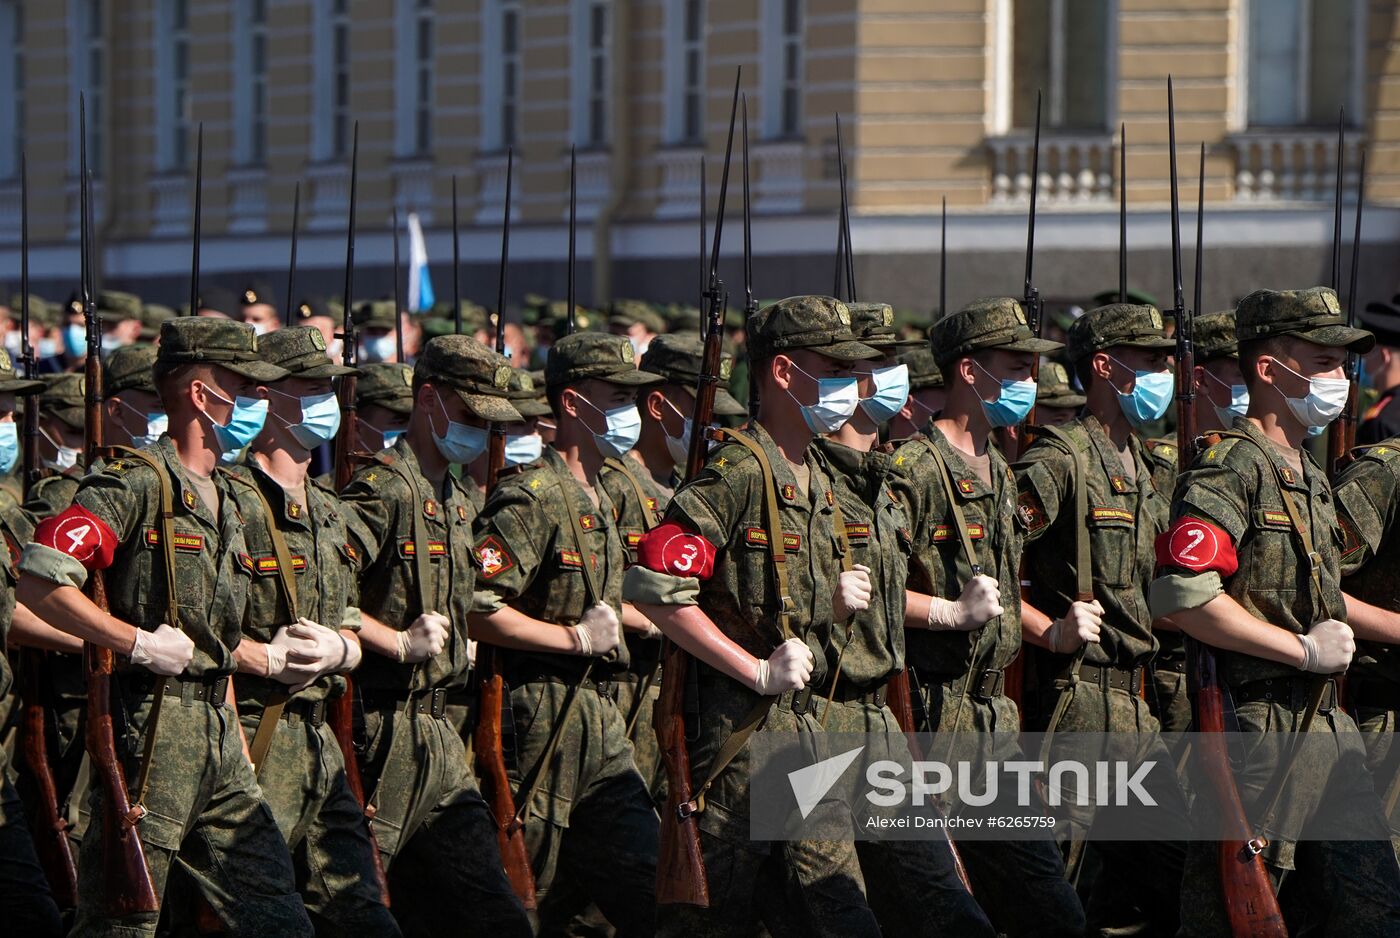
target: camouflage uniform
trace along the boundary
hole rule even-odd
[[[191,485],[169,437],[147,450],[159,472],[137,460],[117,459],[83,480],[71,507],[41,525],[19,561],[21,573],[60,585],[83,587],[92,569],[105,571],[111,615],[149,631],[168,619],[167,606],[178,601],[181,629],[195,642],[194,658],[180,677],[167,680],[143,818],[137,827],[158,896],[163,894],[173,866],[188,872],[223,923],[235,934],[310,935],[312,928],[296,890],[290,856],[242,750],[242,739],[223,702],[247,606],[250,574],[238,560],[246,551],[242,521],[234,504],[227,474],[217,469],[212,477],[222,508],[215,518]],[[159,361],[173,363],[207,362],[256,380],[277,380],[286,372],[260,360],[253,330],[239,323],[207,318],[182,318],[163,325]],[[102,837],[84,837],[79,865],[78,933],[153,933],[157,915],[112,916],[106,911]],[[113,704],[119,753],[126,760],[129,784],[143,748],[156,680],[143,669],[119,670]],[[173,489],[177,597],[166,596],[163,552],[154,546],[160,537],[162,485]],[[94,784],[89,795],[90,813],[102,812],[103,788]]]
[[[1155,759],[1161,766],[1174,764],[1141,692],[1144,670],[1157,650],[1146,594],[1154,566],[1153,542],[1162,527],[1166,495],[1156,491],[1142,442],[1130,433],[1127,446],[1135,465],[1135,478],[1128,476],[1117,449],[1096,417],[1087,413],[1053,431],[1043,428],[1015,467],[1018,490],[1017,520],[1025,536],[1025,578],[1031,582],[1029,602],[1053,619],[1066,613],[1077,591],[1076,550],[1079,535],[1088,537],[1093,595],[1105,611],[1099,643],[1089,643],[1078,656],[1038,650],[1026,663],[1039,695],[1026,694],[1027,728],[1050,732],[1124,732],[1136,749],[1117,758]],[[1087,909],[1092,931],[1103,912],[1101,904],[1126,895],[1133,896],[1155,932],[1174,930],[1184,850],[1174,838],[1187,828],[1185,798],[1174,776],[1154,772],[1146,784],[1160,808],[1153,818],[1158,827],[1143,834],[1152,843],[1098,842],[1093,846],[1104,858],[1106,876],[1098,881]],[[1101,350],[1120,347],[1167,348],[1173,343],[1164,336],[1160,312],[1149,306],[1115,305],[1089,311],[1069,328],[1068,354],[1076,363]],[[1076,525],[1074,484],[1085,485],[1088,516]],[[1092,813],[1074,818],[1074,827],[1092,826]],[[1114,881],[1129,869],[1138,870],[1130,881]],[[1048,725],[1063,700],[1063,713],[1056,725]],[[1087,477],[1077,478],[1081,460]]]
[[[49,938],[62,933],[59,912],[50,893],[45,874],[38,862],[23,806],[13,784],[6,748],[0,748],[0,920],[15,933]],[[6,561],[0,569],[0,649],[5,648],[15,605],[16,564],[21,547],[32,537],[33,524],[7,487],[0,487],[0,533],[5,539]],[[34,394],[42,385],[18,377],[7,353],[0,349],[0,393]],[[13,691],[13,678],[7,656],[0,653],[0,725],[13,712],[16,716],[19,702]],[[21,654],[36,654],[26,648]]]
[[[774,474],[780,517],[775,524],[786,540],[790,613],[781,618],[766,535],[764,478],[749,448],[730,441],[713,450],[701,474],[687,482],[673,497],[662,526],[642,540],[643,562],[627,571],[626,598],[649,605],[699,605],[721,632],[761,661],[786,637],[778,627],[783,618],[816,658],[807,688],[778,695],[758,731],[821,732],[815,699],[829,680],[826,650],[832,642],[832,596],[840,571],[833,484],[821,462],[808,459],[809,489],[803,494],[789,465],[760,422],[744,431],[766,453]],[[808,922],[812,933],[848,936],[878,934],[853,842],[797,841],[772,844],[750,841],[748,748],[743,749],[713,783],[698,819],[703,858],[709,879],[711,902],[708,910],[676,904],[660,907],[660,932],[670,935],[728,935],[750,933],[761,917],[774,932],[796,919]],[[877,357],[876,351],[855,341],[846,304],[826,297],[794,297],[766,307],[751,319],[747,342],[758,360],[804,348],[845,362]],[[696,659],[691,661],[700,696],[690,753],[693,783],[703,782],[721,746],[761,698],[756,692]],[[713,572],[703,580],[687,573],[695,564],[672,562],[659,547],[652,555],[647,542],[663,543],[678,529],[701,537],[713,553]]]
[[[571,889],[562,898],[551,891],[556,883],[579,882],[610,922],[625,934],[650,934],[654,928],[657,819],[646,785],[636,768],[615,686],[626,677],[629,659],[626,641],[613,654],[600,658],[517,650],[501,652],[514,717],[516,752],[509,772],[518,809],[525,812],[524,836],[534,870],[542,933],[560,928],[577,907]],[[556,451],[547,448],[541,458],[500,479],[478,518],[475,533],[480,572],[474,611],[484,615],[509,606],[536,620],[571,628],[593,604],[604,603],[620,613],[622,577],[627,555],[608,488],[596,485],[597,508]],[[551,389],[590,379],[636,388],[660,379],[635,368],[632,345],[625,337],[578,332],[552,345],[545,375]],[[559,740],[549,765],[541,765],[541,756],[555,733]],[[592,569],[599,594],[594,595],[583,564]],[[569,515],[577,520],[580,544]]]
[[[257,771],[258,782],[291,851],[301,894],[318,924],[318,934],[397,935],[400,931],[380,898],[364,813],[347,784],[343,755],[326,717],[327,702],[345,691],[345,679],[330,674],[289,696],[287,684],[249,673],[237,677],[238,714],[251,747],[265,718],[273,720],[271,743]],[[265,644],[299,616],[334,629],[359,630],[358,579],[369,535],[353,512],[346,510],[331,490],[307,479],[303,504],[251,459],[230,473],[241,483],[232,489],[245,525],[246,554],[240,559],[252,572],[245,636]],[[328,361],[322,334],[310,326],[275,331],[259,340],[264,359],[288,371],[293,378],[331,378],[354,372]],[[271,531],[280,531],[294,568],[290,575],[281,570]],[[279,715],[264,710],[270,703],[285,702]],[[295,595],[295,611],[289,607],[286,582]]]
[[[1400,877],[1366,763],[1366,751],[1353,719],[1337,707],[1330,691],[1309,727],[1311,734],[1330,734],[1333,745],[1306,748],[1293,767],[1270,819],[1257,817],[1274,797],[1274,767],[1290,755],[1289,731],[1301,729],[1313,685],[1325,679],[1288,665],[1235,652],[1217,651],[1221,677],[1230,687],[1241,732],[1260,735],[1247,769],[1237,774],[1242,802],[1269,841],[1262,855],[1280,889],[1280,902],[1293,930],[1372,935],[1400,933]],[[1341,588],[1341,535],[1325,473],[1303,450],[1301,478],[1253,422],[1238,417],[1229,436],[1209,445],[1179,481],[1172,511],[1172,533],[1213,526],[1217,540],[1232,543],[1238,570],[1219,565],[1221,548],[1187,557],[1171,536],[1163,540],[1163,564],[1152,587],[1152,610],[1158,617],[1200,607],[1224,592],[1258,620],[1300,635],[1323,618],[1347,619]],[[1237,327],[1241,343],[1260,337],[1292,336],[1321,345],[1366,351],[1371,334],[1346,327],[1334,294],[1323,287],[1302,291],[1255,291],[1239,303]],[[1193,843],[1183,888],[1183,928],[1191,934],[1228,934],[1214,843]],[[1330,827],[1355,839],[1298,842],[1278,832],[1298,829],[1326,802]],[[1292,500],[1320,562],[1315,568],[1322,589],[1315,588],[1301,538],[1290,519],[1285,498]],[[1195,806],[1204,816],[1211,806],[1199,798]]]
[[[435,611],[449,618],[452,627],[442,652],[419,664],[400,663],[382,655],[366,654],[354,678],[364,709],[366,746],[361,764],[366,794],[375,808],[373,827],[390,883],[394,914],[406,932],[439,934],[460,928],[528,935],[529,923],[503,872],[493,819],[470,769],[461,736],[445,717],[447,695],[467,689],[469,676],[467,627],[476,573],[470,532],[475,513],[466,486],[449,472],[440,487],[423,476],[417,455],[405,437],[357,472],[341,496],[369,530],[368,561],[361,567],[360,610],[395,629],[406,630],[422,612]],[[443,394],[454,392],[482,419],[512,422],[520,415],[503,399],[510,365],[469,337],[453,335],[430,340],[418,362],[414,380],[431,384]],[[420,563],[415,542],[415,517],[425,526],[428,560]]]
[[[908,589],[933,596],[955,598],[974,574],[958,533],[940,463],[946,466],[983,574],[998,580],[1004,613],[974,632],[913,629],[906,632],[911,693],[919,695],[913,709],[921,732],[954,732],[989,742],[978,753],[959,751],[958,757],[999,763],[1025,758],[1018,741],[1020,722],[1015,702],[1005,695],[1005,672],[1021,649],[1020,590],[1021,529],[1013,522],[1017,481],[997,447],[987,444],[991,485],[983,481],[933,423],[924,438],[901,445],[894,457],[889,490],[904,510],[912,536]],[[977,899],[1000,930],[1013,935],[1081,934],[1084,927],[1083,909],[1066,881],[1058,848],[1049,840],[965,841],[960,847]],[[929,334],[943,369],[982,349],[1043,353],[1060,349],[1060,344],[1034,338],[1017,300],[1002,298],[977,301],[937,322]]]

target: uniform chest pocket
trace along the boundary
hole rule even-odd
[[[1096,581],[1110,587],[1126,588],[1135,582],[1137,524],[1134,514],[1126,509],[1110,506],[1091,506],[1086,521],[1090,541],[1093,567]]]

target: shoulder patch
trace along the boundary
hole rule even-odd
[[[515,561],[503,543],[494,535],[489,535],[474,550],[483,578],[488,580],[493,578],[515,566]]]
[[[1027,490],[1019,493],[1017,500],[1016,517],[1024,530],[1029,533],[1037,531],[1045,527],[1047,523],[1047,518],[1045,510],[1039,496],[1032,491]]]

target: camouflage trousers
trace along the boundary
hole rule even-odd
[[[1278,788],[1274,767],[1289,762],[1289,752],[1298,754],[1277,801],[1273,823],[1262,823],[1260,832],[1270,840],[1263,854],[1291,934],[1370,936],[1400,936],[1400,869],[1387,836],[1388,828],[1366,766],[1367,756],[1362,737],[1351,717],[1339,709],[1316,714],[1309,729],[1310,742],[1320,736],[1324,744],[1292,749],[1292,734],[1300,729],[1307,707],[1307,680],[1278,679],[1279,699],[1236,703],[1240,730],[1255,740],[1246,754],[1247,768],[1236,775],[1244,810],[1253,818],[1264,813]],[[1182,889],[1182,934],[1192,936],[1229,936],[1215,843],[1199,842],[1191,846]],[[1306,830],[1309,821],[1325,804],[1328,829],[1343,834],[1346,839],[1289,839],[1276,832]],[[1194,805],[1203,825],[1215,823],[1204,797]]]
[[[883,934],[917,936],[964,935],[992,935],[996,932],[984,911],[960,880],[953,851],[948,840],[895,840],[857,840],[855,845],[870,904]],[[911,759],[908,742],[889,707],[857,699],[831,702],[813,697],[819,724],[824,719],[826,732],[871,734],[871,746],[881,739],[887,750],[879,756],[902,764]],[[1020,899],[1027,897],[1023,882]],[[853,811],[863,810],[853,805]]]
[[[1051,837],[1013,841],[968,840],[958,845],[977,899],[1000,934],[1011,936],[1067,936],[1084,934],[1085,914],[1078,897],[1066,878],[1060,851]],[[971,693],[962,701],[963,680],[911,682],[911,692],[919,692],[929,723],[920,731],[957,734],[958,758],[1000,764],[1025,758],[1019,743],[1020,719],[1014,702],[1002,694],[986,698]],[[978,752],[968,750],[973,740],[978,741]],[[963,813],[968,809],[954,805],[954,812]]]
[[[879,936],[880,930],[866,894],[866,885],[853,841],[802,841],[758,842],[751,839],[749,816],[750,757],[746,746],[720,775],[706,796],[706,808],[699,816],[700,840],[711,900],[707,909],[683,905],[662,906],[658,911],[658,932],[668,937],[753,935],[761,922],[775,938],[790,936]],[[692,782],[697,786],[707,778],[710,764],[730,734],[760,699],[758,695],[703,665],[691,664],[699,670],[699,737],[690,747]],[[812,705],[794,713],[791,693],[776,700],[759,731],[822,733]]]
[[[1191,827],[1183,790],[1174,772],[1152,772],[1142,784],[1157,806],[1142,828],[1142,841],[1095,840],[1092,831],[1098,815],[1094,808],[1071,808],[1069,825],[1060,831],[1072,858],[1080,851],[1090,851],[1101,874],[1082,888],[1089,933],[1175,935],[1181,906],[1181,881],[1186,850],[1179,837]],[[1099,758],[1127,759],[1138,764],[1150,760],[1167,767],[1175,763],[1158,733],[1159,725],[1143,699],[1120,688],[1105,688],[1083,679],[1068,688],[1059,681],[1046,690],[1037,712],[1052,715],[1062,691],[1068,695],[1062,716],[1055,727],[1027,727],[1047,732],[1120,734],[1133,751],[1099,753]],[[1066,802],[1073,805],[1078,797],[1070,783],[1064,787]],[[1053,747],[1048,759],[1055,759]]]
[[[560,933],[580,907],[582,896],[593,901],[620,935],[651,935],[655,928],[655,888],[658,823],[654,806],[634,763],[632,746],[626,737],[624,719],[615,702],[593,688],[538,679],[509,688],[518,748],[509,773],[518,808],[526,808],[524,835],[536,882],[540,934]],[[539,764],[556,728],[560,734],[549,765]],[[528,806],[521,805],[524,789],[538,779]],[[569,713],[564,712],[571,694],[575,698]]]
[[[644,678],[619,682],[617,686],[617,705],[626,723],[632,727],[630,738],[633,745],[633,759],[654,804],[659,806],[665,804],[666,792],[665,773],[653,724],[654,710],[660,691],[659,676],[644,687]]]
[[[373,827],[389,882],[393,913],[405,935],[436,935],[463,932],[506,938],[531,935],[529,922],[504,873],[492,817],[469,767],[462,739],[450,722],[427,713],[407,712],[401,707],[364,710],[367,745],[361,767],[365,789],[375,811]]]
[[[137,828],[158,897],[165,894],[168,881],[176,868],[189,877],[232,936],[312,936],[313,929],[297,890],[288,849],[243,752],[239,729],[229,710],[187,696],[165,698],[161,706],[144,816]],[[102,826],[97,823],[83,840],[79,859],[79,906],[72,935],[148,936],[156,932],[158,913],[111,916],[106,909]],[[125,708],[128,729],[119,739],[129,785],[133,786],[151,708],[151,694],[127,693]],[[104,789],[94,782],[89,791],[90,816],[102,817]],[[149,687],[147,678],[135,679]],[[123,705],[114,700],[114,712]]]
[[[1389,823],[1392,843],[1400,858],[1400,747],[1396,743],[1396,734],[1400,724],[1400,687],[1382,679],[1369,680],[1362,675],[1353,674],[1348,677],[1349,692],[1353,692],[1353,703],[1349,710],[1362,733],[1367,752],[1367,766],[1373,777],[1374,790],[1381,800],[1382,810]]]
[[[45,875],[39,864],[20,800],[8,777],[5,753],[0,749],[0,919],[7,934],[34,936],[41,938],[57,938],[63,931],[59,911],[51,895]]]

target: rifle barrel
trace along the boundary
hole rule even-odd
[[[284,323],[286,327],[290,328],[293,322],[293,309],[297,264],[300,192],[300,181],[295,184],[291,236],[289,267],[287,283],[286,302],[284,313]]]

